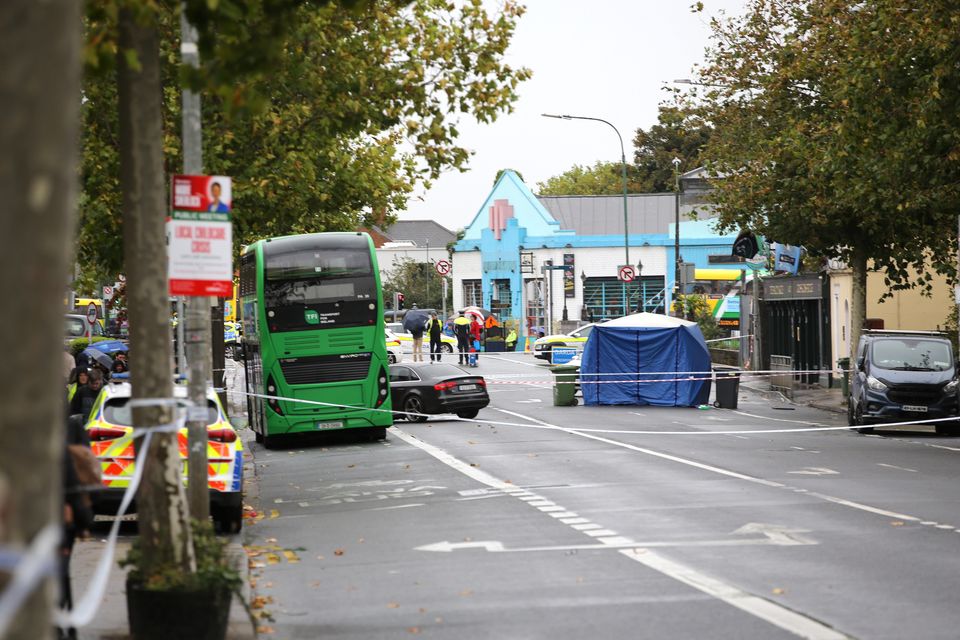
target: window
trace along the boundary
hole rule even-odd
[[[409,368],[401,366],[392,366],[390,369],[390,382],[403,382],[411,380],[411,373]]]
[[[615,318],[641,311],[652,313],[663,313],[664,303],[664,278],[660,276],[647,276],[625,285],[615,277],[599,278],[587,278],[584,287],[584,304],[588,316],[582,319],[597,322]],[[626,306],[624,302],[624,293],[626,293]]]
[[[512,301],[512,297],[509,279],[497,279],[492,282],[492,291],[490,307],[491,311],[498,315],[507,316],[511,315]]]
[[[464,307],[471,306],[483,307],[482,285],[482,281],[478,279],[474,280],[463,280],[463,301]]]

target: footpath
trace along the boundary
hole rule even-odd
[[[759,380],[751,380],[747,378],[740,381],[741,386],[772,401],[779,401],[797,405],[803,405],[835,413],[847,414],[846,400],[839,387],[831,388],[808,388],[794,389],[792,399],[788,398],[778,391],[770,390],[769,385]]]
[[[112,561],[108,583],[98,611],[92,622],[78,631],[78,637],[82,640],[126,640],[130,639],[125,594],[126,570],[119,566],[119,560],[126,556],[133,538],[122,529],[115,556]],[[93,537],[76,543],[71,563],[72,588],[75,602],[79,601],[87,591],[90,582],[106,548],[105,536],[108,530],[101,525]],[[235,595],[231,603],[227,638],[231,640],[253,640],[258,636],[244,604]],[[244,531],[232,537],[227,550],[228,554],[240,573],[243,580],[242,593],[244,602],[250,602],[249,564],[242,543]],[[255,490],[252,460],[249,456],[249,447],[245,447],[245,496]],[[238,432],[245,442],[252,439],[252,432],[248,429],[241,429],[238,424]],[[174,610],[169,615],[179,615]]]

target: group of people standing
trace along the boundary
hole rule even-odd
[[[413,362],[425,362],[422,350],[424,334],[428,334],[430,362],[440,362],[442,354],[442,339],[444,324],[438,317],[437,312],[432,312],[424,327],[415,327],[411,332],[413,343]],[[456,337],[460,365],[468,364],[468,356],[471,346],[479,353],[483,329],[483,324],[474,316],[472,320],[467,319],[464,312],[460,312],[460,316],[453,323],[454,336]]]

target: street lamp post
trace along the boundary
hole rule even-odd
[[[543,117],[568,120],[585,120],[601,122],[611,127],[616,133],[620,142],[621,152],[621,167],[622,179],[623,201],[624,234],[625,266],[630,264],[629,252],[628,227],[627,175],[625,153],[622,137],[618,129],[611,123],[605,120],[598,118],[568,115],[546,114],[544,112]]]
[[[645,312],[646,297],[645,296],[645,284],[642,278],[642,273],[643,265],[641,260],[638,260],[637,267],[637,279],[641,287],[639,304],[638,305],[638,312]]]
[[[679,169],[681,161],[677,156],[672,161],[674,166],[675,182],[675,254],[675,281],[679,295],[680,291],[680,271],[681,267],[680,248],[680,233],[679,226],[680,218],[679,214],[680,208],[680,192]]]

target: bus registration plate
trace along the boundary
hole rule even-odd
[[[316,429],[321,430],[340,429],[344,426],[342,421],[328,421],[324,422],[316,422]]]

